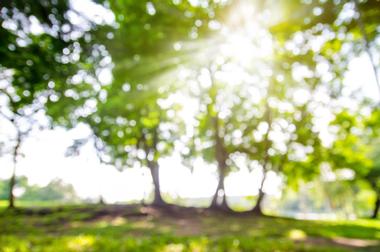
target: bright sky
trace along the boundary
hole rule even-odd
[[[87,198],[96,198],[101,195],[108,202],[135,200],[144,198],[152,189],[151,177],[149,171],[144,168],[130,168],[120,172],[110,166],[100,164],[93,149],[88,145],[83,148],[80,155],[75,157],[65,157],[66,148],[71,145],[73,139],[88,135],[88,127],[81,125],[70,131],[63,129],[47,130],[41,131],[35,130],[22,146],[23,157],[18,161],[17,172],[18,176],[24,175],[28,177],[30,183],[44,185],[55,178],[60,178],[74,186],[80,197]],[[172,156],[159,160],[162,191],[168,193],[174,197],[192,198],[209,197],[214,193],[217,183],[215,166],[206,164],[200,160],[195,160],[193,172],[181,164],[180,156],[176,153]],[[367,56],[364,55],[355,59],[351,62],[345,83],[350,91],[362,87],[365,94],[375,100],[380,100],[371,67]],[[240,171],[231,173],[226,179],[226,192],[228,196],[255,195],[262,175],[259,169],[250,172],[243,167]],[[109,23],[113,23],[113,15],[87,0],[83,1],[72,1],[74,7],[80,10],[92,10],[85,13],[93,13],[91,17],[100,23],[104,21]],[[280,192],[281,179],[273,173],[270,173],[264,189],[267,193],[278,196]],[[9,156],[0,157],[0,178],[10,178],[12,164]],[[9,125],[0,122],[0,137],[9,134],[12,130]],[[229,45],[238,50],[235,54],[239,54],[239,45],[247,43],[237,38]]]
[[[20,158],[17,168],[17,176],[23,175],[28,177],[30,183],[34,184],[45,185],[55,178],[60,178],[74,186],[78,194],[84,198],[95,198],[102,195],[107,202],[125,201],[141,199],[153,190],[149,171],[145,168],[130,168],[121,172],[110,166],[100,164],[93,149],[88,145],[83,148],[80,155],[75,157],[65,157],[66,148],[72,143],[72,139],[85,135],[88,130],[86,126],[82,125],[71,131],[61,129],[36,131],[23,143],[22,150],[24,157]],[[205,197],[211,197],[216,187],[217,182],[215,174],[215,167],[206,164],[199,160],[195,160],[195,168],[192,174],[188,168],[183,166],[178,155],[160,160],[160,170],[162,190],[174,197],[192,198]],[[250,173],[246,170],[233,173],[226,179],[227,195],[232,196],[253,195],[257,193],[257,186],[262,174],[258,170]],[[6,156],[0,159],[0,178],[10,178],[12,167],[10,156]],[[275,175],[271,173],[270,186],[266,186],[266,190],[272,194],[277,194],[281,181]],[[0,129],[4,134],[5,126]]]

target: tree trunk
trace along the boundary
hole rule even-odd
[[[143,138],[142,138],[144,150],[146,155],[146,163],[149,169],[151,174],[154,187],[153,189],[154,191],[154,198],[152,204],[152,205],[157,206],[164,206],[168,204],[163,200],[161,193],[160,181],[159,174],[159,166],[157,160],[151,159],[149,159],[149,155],[156,156],[155,153],[157,153],[157,145],[159,140],[158,137],[158,127],[155,127],[153,133],[153,143],[150,145],[147,143],[145,134],[143,134]]]
[[[380,207],[380,193],[377,193],[377,195],[374,207],[372,216],[371,217],[372,219],[376,219],[377,218]]]
[[[218,185],[215,192],[211,203],[210,208],[215,209],[219,209],[229,211],[230,209],[228,205],[226,200],[226,196],[224,184],[225,177],[227,169],[227,163],[226,163],[228,156],[227,152],[224,146],[224,140],[220,136],[220,131],[219,120],[217,116],[213,118],[215,143],[215,158],[217,162],[218,178]],[[221,202],[218,200],[221,195]]]
[[[8,202],[9,200],[8,204],[8,208],[15,208],[15,198],[14,193],[13,193],[16,182],[16,178],[15,173],[14,171],[10,179],[9,184],[9,191]]]
[[[375,62],[374,56],[371,52],[370,44],[370,40],[367,33],[365,29],[365,25],[362,18],[362,14],[359,6],[359,2],[358,0],[354,0],[354,5],[358,15],[357,21],[358,23],[359,29],[361,33],[364,44],[364,48],[369,58],[371,64],[375,79],[376,84],[377,84],[378,90],[380,93],[380,83],[378,69]]]
[[[149,169],[151,173],[152,178],[154,187],[154,199],[152,204],[156,206],[161,206],[166,205],[166,204],[161,195],[160,186],[159,171],[159,167],[157,162],[155,161],[150,161],[148,164]]]
[[[266,169],[263,169],[263,176],[259,189],[258,197],[256,203],[254,207],[251,211],[253,213],[257,215],[263,215],[262,208],[262,203],[265,196],[265,194],[263,190],[264,185],[266,178]]]
[[[269,156],[268,152],[271,145],[269,138],[269,134],[271,130],[271,124],[272,120],[271,111],[269,104],[266,104],[266,120],[265,120],[268,124],[268,128],[264,138],[265,144],[264,150],[265,150],[262,167],[263,171],[263,177],[260,184],[258,198],[256,204],[252,210],[250,211],[258,215],[263,215],[262,208],[262,203],[265,196],[265,194],[263,190],[264,184],[266,180],[267,170],[268,168]]]
[[[225,177],[223,173],[218,168],[219,176],[218,180],[219,178],[218,184],[211,203],[210,208],[212,209],[216,209],[229,210],[229,207],[226,201],[226,197],[224,185],[224,179]],[[220,195],[221,197],[221,201],[219,201]]]
[[[262,208],[262,202],[265,196],[265,193],[261,190],[259,190],[258,198],[257,199],[256,204],[252,210],[250,211],[253,213],[257,215],[263,215]]]
[[[14,148],[13,155],[13,171],[10,179],[9,184],[8,208],[15,208],[15,203],[14,188],[16,184],[16,173],[17,159],[21,142],[21,136],[19,132],[17,134],[16,144]]]

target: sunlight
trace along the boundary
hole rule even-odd
[[[198,235],[210,234],[199,220],[211,218],[215,210],[241,212],[256,218],[254,224],[260,229],[267,225],[260,220],[260,215],[284,216],[303,219],[329,219],[365,217],[377,218],[380,210],[380,115],[378,86],[380,25],[380,9],[374,8],[376,1],[333,1],[173,0],[165,1],[25,0],[21,1],[4,1],[0,8],[0,132],[0,179],[0,207],[21,208],[14,217],[12,210],[5,212],[1,233],[19,236],[13,224],[29,224],[19,220],[31,218],[31,235],[37,234],[33,230],[62,226],[52,236],[66,236],[59,242],[73,251],[96,250],[102,246],[103,232],[115,235],[119,232],[144,231],[147,222],[151,226],[148,235],[174,231],[170,221]],[[313,241],[307,237],[311,230],[299,222],[292,226],[288,225],[272,234],[297,247],[297,240]],[[229,223],[227,214],[223,229],[233,238],[228,243],[237,249],[244,247],[244,239],[234,239],[235,232],[250,230],[244,223]],[[168,239],[159,248],[169,251],[191,250],[191,244]],[[130,248],[143,245],[143,241],[128,236]],[[95,224],[93,232],[66,229],[84,228],[88,224]],[[284,219],[268,218],[265,222],[280,226]],[[249,241],[262,235],[252,233]],[[368,233],[367,238],[379,236]],[[25,236],[25,242],[34,238]]]
[[[243,67],[246,67],[253,62],[253,60],[263,59],[271,56],[272,50],[272,42],[264,27],[264,23],[262,19],[262,14],[256,11],[254,2],[242,0],[236,2],[228,15],[227,20],[221,30],[221,32],[225,38],[225,42],[221,47],[221,51],[224,56]]]
[[[222,43],[220,50],[222,55],[227,59],[233,61],[237,61],[242,64],[244,65],[248,64],[251,59],[252,61],[252,56],[255,55],[255,51],[258,49],[254,47],[254,46],[250,38],[241,34],[237,33],[233,33],[233,34],[228,35],[227,39],[228,39],[223,45]]]
[[[292,240],[301,241],[306,239],[307,238],[307,234],[302,230],[298,229],[292,229],[288,231],[288,237]]]
[[[92,247],[95,242],[95,238],[93,236],[87,235],[79,235],[69,240],[67,244],[67,249],[71,250],[72,251],[78,251],[78,252],[82,251],[86,251],[91,250]]]

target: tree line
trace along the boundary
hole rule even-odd
[[[1,150],[12,155],[14,167],[9,184],[9,206],[14,207],[15,170],[20,154],[20,146],[34,128],[62,126],[72,128],[82,122],[91,128],[91,134],[75,141],[68,151],[75,154],[85,143],[92,143],[101,162],[112,164],[118,169],[128,168],[135,164],[149,168],[154,186],[154,205],[166,205],[160,192],[159,159],[179,151],[184,162],[191,170],[196,157],[217,166],[218,184],[211,202],[210,208],[228,210],[224,186],[225,178],[231,170],[240,169],[235,157],[241,157],[249,169],[261,168],[263,175],[253,213],[262,215],[262,202],[265,197],[264,185],[269,171],[283,176],[285,185],[297,187],[298,182],[311,180],[321,173],[321,166],[332,170],[349,169],[355,171],[355,179],[368,181],[377,195],[372,217],[376,217],[380,204],[380,161],[378,157],[380,112],[378,101],[369,99],[359,90],[352,91],[345,81],[352,60],[363,55],[368,58],[379,93],[378,62],[380,11],[377,0],[306,1],[294,0],[285,2],[236,0],[232,1],[93,1],[90,6],[101,6],[105,13],[92,16],[76,7],[72,1],[61,0],[15,1],[3,2],[0,7],[0,91],[6,102],[1,104],[0,116],[15,129],[12,139],[6,142]],[[39,115],[47,116],[48,122],[41,123]],[[369,83],[359,83],[360,88]]]

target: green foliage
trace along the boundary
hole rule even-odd
[[[1,7],[2,13],[0,19],[2,25],[0,29],[1,44],[0,57],[0,67],[3,76],[8,70],[10,85],[1,91],[9,96],[9,109],[14,113],[20,113],[20,109],[33,105],[35,110],[47,105],[48,110],[53,118],[65,117],[79,106],[83,105],[84,101],[80,94],[84,91],[91,92],[92,88],[84,83],[80,85],[74,85],[70,78],[81,70],[89,73],[94,66],[95,60],[91,55],[93,45],[84,39],[85,35],[89,35],[90,31],[83,30],[72,23],[67,14],[71,9],[68,1],[61,0],[57,1],[6,1]],[[66,90],[79,94],[77,99],[67,95]],[[55,113],[58,99],[60,101],[60,113]],[[41,29],[37,31],[32,29],[33,21]],[[68,112],[62,114],[62,108]]]
[[[17,180],[17,188],[23,190],[22,195],[18,198],[20,201],[35,202],[58,202],[65,203],[69,202],[73,203],[79,201],[79,199],[72,185],[64,183],[63,181],[57,179],[52,181],[45,186],[42,187],[37,185],[29,185],[26,177],[19,177]],[[9,185],[8,180],[0,180],[0,200],[4,200],[8,199],[9,189]]]
[[[358,118],[358,116],[347,111],[344,110],[337,114],[332,124],[338,126],[339,131],[336,135],[337,138],[330,150],[330,159],[334,164],[335,167],[342,168],[350,168],[355,170],[360,175],[366,174],[372,164],[371,160],[369,159],[370,147],[365,139],[366,135],[366,131],[362,122],[363,118]]]
[[[53,180],[47,185],[43,187],[35,186],[26,186],[25,191],[19,199],[27,201],[54,201],[69,202],[73,202],[78,201],[79,198],[77,197],[74,189],[72,185],[66,184],[60,180]]]
[[[188,1],[184,1],[174,2],[170,0],[160,1],[123,1],[111,0],[110,7],[115,14],[118,25],[114,38],[107,47],[111,53],[115,62],[124,62],[132,58],[137,55],[143,57],[155,55],[159,54],[160,52],[173,51],[172,45],[174,42],[184,40],[188,38],[191,30],[199,36],[208,31],[207,25],[207,21],[210,20],[218,5],[212,1],[208,1],[208,8],[197,6]],[[200,27],[195,26],[195,20],[199,20],[206,23]]]
[[[344,110],[337,114],[335,119],[332,123],[336,126],[338,125],[339,130],[336,135],[336,139],[329,153],[331,155],[330,158],[335,167],[348,167],[352,169],[356,172],[358,179],[363,179],[367,180],[374,190],[378,193],[380,186],[379,182],[380,178],[378,154],[379,138],[378,139],[379,124],[374,122],[378,116],[378,109],[373,109],[368,116],[358,116],[358,115]]]
[[[101,149],[119,169],[127,164],[132,166],[135,161],[145,165],[148,161],[157,161],[160,156],[170,154],[176,137],[174,131],[181,127],[180,121],[175,120],[178,109],[178,104],[172,104],[168,107],[164,107],[159,103],[166,100],[177,91],[175,71],[179,64],[187,59],[173,49],[173,42],[189,39],[189,35],[192,30],[197,29],[199,37],[202,32],[206,33],[207,28],[196,28],[195,23],[195,19],[206,23],[210,20],[209,10],[200,6],[194,6],[185,0],[175,3],[171,1],[110,1],[110,7],[115,14],[117,26],[108,32],[112,33],[112,39],[102,40],[110,54],[114,65],[113,70],[113,80],[111,84],[103,89],[107,97],[98,101],[97,111],[86,119],[102,146]],[[164,125],[169,125],[169,129],[164,130]],[[156,150],[160,144],[160,151]],[[210,3],[211,10],[214,4]],[[102,34],[97,33],[101,39]]]
[[[9,185],[8,183],[4,183],[4,181],[0,181],[0,199],[3,200],[8,198],[9,190]]]

